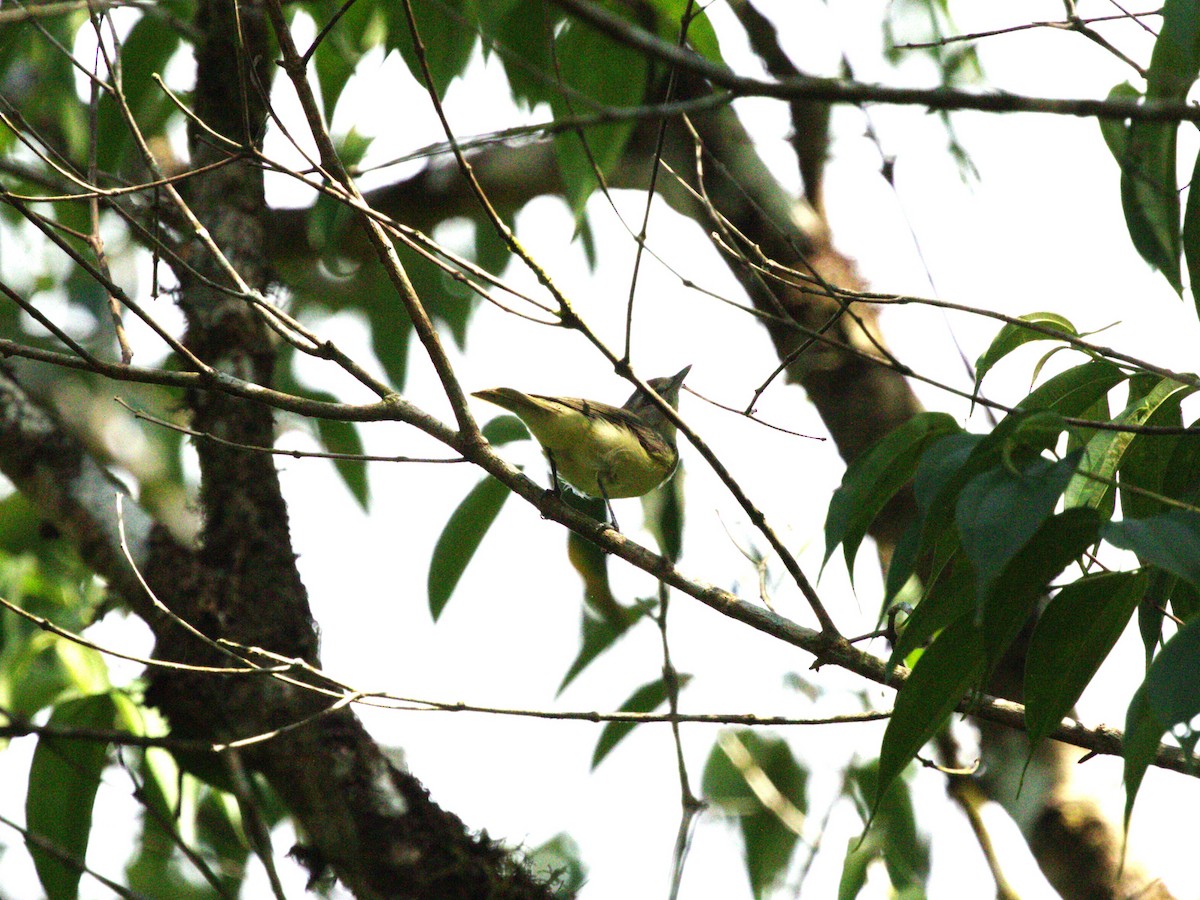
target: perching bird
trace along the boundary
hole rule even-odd
[[[559,477],[583,494],[604,499],[612,517],[610,499],[642,496],[668,479],[678,464],[675,426],[641,389],[636,390],[621,408],[585,399],[527,394],[504,386],[476,392],[472,395],[508,410],[520,418],[542,446],[550,464],[556,491]],[[687,366],[673,377],[650,379],[647,384],[675,409],[681,387],[691,367]]]

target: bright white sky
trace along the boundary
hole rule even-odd
[[[837,237],[878,290],[942,298],[1015,314],[1054,309],[1085,331],[1120,322],[1102,341],[1170,367],[1195,371],[1200,335],[1190,297],[1183,303],[1133,252],[1121,219],[1116,169],[1092,120],[957,114],[955,124],[982,177],[976,185],[960,182],[937,119],[916,108],[874,108],[870,114],[887,153],[897,157],[895,193],[880,177],[878,151],[865,138],[862,111],[839,109],[826,193]],[[610,710],[661,671],[658,634],[644,627],[596,663],[557,701],[553,692],[577,648],[581,588],[563,553],[565,533],[516,499],[508,502],[438,624],[431,623],[424,589],[428,560],[441,526],[480,475],[464,466],[373,465],[371,514],[361,513],[324,462],[285,460],[281,463],[300,563],[322,631],[325,668],[348,684],[412,697],[514,708]],[[594,774],[587,770],[599,726],[463,714],[364,711],[360,713],[379,740],[399,748],[438,802],[494,836],[533,847],[563,830],[579,842],[591,875],[584,899],[665,896],[680,801],[673,746],[664,726],[639,728]],[[681,699],[684,711],[811,716],[858,711],[860,689],[878,707],[890,706],[891,694],[827,668],[814,676],[807,657],[680,597],[672,603],[671,648],[676,667],[696,677]],[[690,387],[729,405],[741,406],[776,363],[765,333],[748,318],[687,289],[651,261],[641,274],[634,364],[644,376],[668,374],[691,362]],[[813,576],[819,571],[825,506],[844,469],[831,444],[789,437],[723,413],[685,394],[680,410],[722,457]],[[628,390],[578,337],[535,326],[484,305],[476,315],[456,372],[469,390],[500,385],[622,402]],[[601,200],[594,200],[602,275],[592,277],[571,239],[572,221],[560,202],[533,203],[518,221],[520,235],[599,332],[618,345],[634,247]],[[1081,36],[1045,30],[989,39],[978,45],[990,86],[1041,96],[1101,96],[1132,73]],[[757,578],[738,547],[763,546],[717,481],[685,446],[688,499],[684,572],[753,597]],[[862,80],[899,81],[879,61],[878,36],[870,27],[882,2],[802,3],[796,23],[783,36],[816,71],[832,71],[844,46]],[[1195,848],[1172,812],[1200,802],[1196,781],[1150,772],[1134,818],[1133,853],[1168,878],[1179,896],[1200,896],[1200,874],[1179,865]],[[334,125],[381,133],[380,160],[443,136],[403,66],[376,58],[362,79],[365,100]],[[998,329],[995,322],[909,306],[885,314],[884,330],[898,356],[927,374],[965,386],[951,334],[974,361]],[[994,897],[979,851],[943,794],[939,776],[917,778],[923,826],[937,828],[931,897]],[[818,820],[835,793],[837,773],[852,753],[866,760],[878,750],[881,726],[853,725],[788,731],[794,747],[815,773],[811,807]],[[696,834],[681,894],[686,898],[750,896],[732,826],[705,817]],[[657,209],[649,241],[678,271],[709,288],[741,296],[697,226]],[[461,136],[514,124],[498,69],[476,63],[469,84],[452,87],[446,106]],[[818,588],[845,634],[869,631],[880,594],[873,553],[860,553],[856,600],[837,556]],[[1121,725],[1142,652],[1134,638],[1080,704],[1084,722]],[[1062,16],[1060,3],[953,4],[962,32]],[[806,897],[835,896],[841,853],[859,826],[848,808],[838,807],[823,838],[826,852],[806,882]],[[795,184],[782,109],[763,100],[743,105],[781,179]],[[824,430],[796,387],[774,386],[758,404],[761,418],[810,435]],[[1042,346],[1002,363],[984,385],[989,396],[1008,401],[1023,395]],[[368,453],[440,453],[399,426],[375,423],[362,429]],[[448,413],[431,370],[414,349],[406,396],[435,413]],[[716,729],[694,725],[683,729],[689,773],[695,789]],[[1118,812],[1122,798],[1119,763],[1099,759],[1082,767]],[[807,624],[812,619],[798,594],[772,569],[772,599],[778,611]],[[652,579],[615,562],[614,581],[625,599],[652,594]],[[351,349],[363,346],[359,324],[344,318],[324,323],[325,334]],[[814,678],[827,693],[815,705],[782,685],[786,672]],[[925,403],[967,419],[964,402],[918,386]],[[27,879],[13,851],[0,866],[7,893]],[[1022,897],[1051,896],[1031,872],[1012,873]],[[617,514],[628,531],[639,519],[635,501],[617,501]],[[539,455],[513,450],[534,478],[544,478]],[[641,197],[617,197],[629,221],[641,218]],[[100,800],[120,806],[126,786],[116,781]],[[304,373],[330,388],[328,369],[311,366]],[[925,84],[931,74],[916,65],[902,77]],[[1114,11],[1096,1],[1079,8],[1084,16]],[[312,441],[293,431],[283,444],[310,448]],[[381,121],[378,96],[398,115]],[[740,65],[740,48],[725,44],[726,57]],[[532,287],[532,279],[513,269],[512,281]],[[1148,59],[1147,46],[1131,43],[1133,56]],[[1076,362],[1060,353],[1049,370]],[[109,854],[92,859],[112,873]],[[37,895],[31,884],[13,897]]]

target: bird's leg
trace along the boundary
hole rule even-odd
[[[604,485],[603,477],[597,474],[597,484],[605,504],[608,517],[614,530],[620,532],[619,524],[618,524],[614,509],[612,508],[610,499]]]

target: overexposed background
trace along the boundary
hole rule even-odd
[[[979,171],[979,181],[964,183],[947,152],[941,122],[917,107],[873,107],[869,113],[885,153],[896,158],[895,190],[881,177],[879,149],[866,138],[862,110],[836,109],[826,199],[839,246],[853,255],[876,290],[935,297],[1014,314],[1050,309],[1070,317],[1081,332],[1115,324],[1099,341],[1165,366],[1194,372],[1200,332],[1190,297],[1183,301],[1132,250],[1121,213],[1117,171],[1094,121],[1027,115],[955,114],[957,132]],[[565,531],[515,498],[507,503],[438,623],[432,623],[424,590],[429,558],[441,527],[481,474],[466,466],[372,465],[370,514],[356,506],[326,461],[280,459],[296,547],[322,635],[325,668],[343,682],[414,698],[528,709],[612,710],[661,670],[658,632],[644,625],[595,663],[558,699],[554,691],[577,649],[582,589],[565,556]],[[532,847],[562,831],[577,840],[590,873],[584,899],[665,896],[679,811],[679,786],[670,730],[657,724],[640,727],[593,774],[588,768],[600,725],[480,715],[362,710],[360,714],[381,742],[399,748],[437,802],[493,836]],[[671,605],[673,663],[696,677],[680,699],[683,711],[809,716],[858,711],[860,690],[883,709],[892,693],[828,668],[810,673],[810,658],[679,596]],[[691,362],[690,387],[729,406],[743,406],[777,361],[764,332],[745,315],[687,288],[647,256],[640,275],[633,364],[643,377],[669,374]],[[725,461],[813,578],[821,567],[824,510],[844,468],[832,444],[785,435],[720,411],[684,393],[680,411]],[[458,376],[469,391],[498,385],[623,403],[628,389],[580,337],[513,318],[486,304],[474,314],[465,354],[454,354]],[[591,200],[601,263],[589,272],[562,202],[539,199],[518,218],[519,235],[595,329],[619,346],[635,246],[602,197]],[[1133,73],[1079,34],[1034,29],[978,43],[989,88],[1039,96],[1100,97]],[[879,0],[821,4],[774,1],[762,5],[780,24],[783,43],[813,73],[834,73],[844,50],[861,80],[933,85],[936,73],[919,59],[895,72],[880,61]],[[736,505],[689,447],[681,448],[688,501],[683,572],[754,599],[758,577],[739,549],[762,545]],[[388,159],[444,137],[423,93],[397,58],[369,57],[332,125],[380,135],[370,159]],[[1200,897],[1200,870],[1188,863],[1195,835],[1176,815],[1200,801],[1195,780],[1151,771],[1138,799],[1131,853],[1166,878],[1179,897]],[[912,305],[884,313],[883,329],[897,357],[929,376],[966,388],[970,385],[954,343],[973,361],[1000,328],[994,321]],[[931,897],[992,898],[995,889],[964,820],[944,795],[940,775],[917,774],[919,824],[937,832]],[[788,729],[793,748],[813,770],[811,840],[848,757],[876,755],[883,723]],[[733,826],[706,815],[697,829],[683,883],[684,898],[750,896]],[[741,292],[698,227],[658,205],[651,219],[649,244],[685,277],[736,299]],[[460,137],[512,125],[517,119],[498,65],[477,59],[445,101]],[[839,551],[825,570],[818,588],[844,634],[872,628],[881,586],[873,553],[860,553],[853,593]],[[1082,721],[1120,726],[1141,665],[1141,643],[1131,634],[1079,704]],[[1048,2],[951,3],[960,31],[971,32],[1062,16],[1062,4]],[[738,105],[781,180],[797,185],[782,104],[755,100]],[[835,897],[843,846],[858,835],[858,818],[844,805],[831,816],[821,858],[805,884],[805,897]],[[824,433],[798,388],[777,383],[758,403],[760,418],[806,434]],[[1002,363],[984,382],[986,395],[1008,402],[1026,394],[1033,364],[1050,345],[1035,344]],[[367,453],[444,455],[443,449],[401,425],[363,425]],[[439,415],[449,410],[419,347],[411,352],[406,398]],[[1080,768],[1118,817],[1123,799],[1119,760],[1097,758]],[[0,883],[14,899],[39,895],[28,858],[12,850],[0,860]],[[359,359],[369,359],[364,327],[350,315],[313,324]],[[27,739],[5,752],[0,811],[19,815],[22,788],[14,760],[32,748]],[[988,424],[960,398],[917,384],[922,401],[981,431]],[[684,725],[685,752],[694,788],[716,733],[714,726]],[[779,613],[810,624],[807,605],[775,568],[771,600]],[[622,600],[654,593],[654,580],[613,560],[613,579]],[[100,641],[147,650],[149,638],[130,622],[105,622],[96,629]],[[361,396],[331,368],[311,363],[302,374],[351,401]],[[1009,873],[1022,897],[1054,896],[1029,864]],[[111,875],[120,841],[98,838],[89,862]],[[817,681],[826,691],[816,705],[784,684],[787,672]],[[536,448],[518,445],[508,451],[535,479],[546,477]],[[643,541],[636,501],[616,501],[617,514],[630,536]],[[1121,45],[1146,61],[1150,39],[1131,26],[1118,32]],[[100,793],[101,810],[134,805],[116,779]],[[614,198],[627,221],[639,222],[645,198],[620,192]],[[270,185],[275,203],[304,203],[283,180]],[[749,66],[744,48],[728,42],[722,48],[733,66]],[[315,450],[306,432],[293,429],[281,445]],[[291,88],[281,81],[275,105],[286,116]],[[288,149],[276,134],[266,149],[288,161]],[[507,277],[532,289],[534,280],[514,265]],[[1195,138],[1185,133],[1179,158],[1194,156]],[[1100,2],[1080,5],[1081,15],[1113,11]],[[1081,360],[1062,352],[1046,373]],[[267,895],[261,872],[247,896]],[[85,877],[84,896],[107,896]],[[498,411],[479,402],[482,420]],[[453,244],[453,227],[437,234]]]

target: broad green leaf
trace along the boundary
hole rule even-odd
[[[1134,802],[1146,770],[1157,754],[1161,740],[1168,728],[1156,715],[1146,696],[1147,690],[1144,681],[1135,692],[1127,711],[1123,746],[1124,760],[1124,780],[1126,791],[1124,822],[1125,831],[1128,832]]]
[[[848,569],[853,577],[855,556],[868,528],[886,504],[913,476],[925,450],[940,438],[962,431],[952,417],[943,413],[920,413],[882,438],[870,449],[858,457],[848,466],[842,482],[831,499],[825,525],[826,546],[824,562],[828,561],[837,546],[842,543]]]
[[[151,76],[163,72],[179,47],[180,33],[178,29],[164,26],[158,16],[148,15],[137,20],[123,41],[120,56],[123,95],[144,136],[150,141],[163,134],[167,119],[178,110]],[[96,129],[97,164],[102,171],[119,172],[134,158],[139,158],[134,151],[135,144],[124,114],[112,96],[102,91],[97,110]]]
[[[636,106],[644,100],[649,72],[647,60],[642,54],[616,43],[606,35],[578,21],[570,21],[555,36],[555,51],[563,85],[550,101],[556,120],[594,113],[600,109]],[[598,185],[593,165],[604,175],[610,173],[620,160],[633,129],[634,122],[627,120],[572,131],[555,137],[555,145],[568,203],[579,220],[588,197]]]
[[[908,678],[897,693],[892,715],[886,728],[880,752],[878,784],[871,805],[871,816],[876,815],[889,788],[922,748],[944,725],[967,692],[981,682],[986,670],[986,662],[983,638],[970,617],[962,617],[942,631],[924,652]]]
[[[996,663],[1023,628],[1039,599],[1045,594],[1051,581],[1069,564],[1080,557],[1088,547],[1099,541],[1101,516],[1091,508],[1076,508],[1048,518],[1026,544],[1011,560],[993,586],[991,596],[981,603],[982,613],[979,623],[990,663]]]
[[[1195,505],[1200,505],[1200,442],[1194,434],[1178,441],[1163,474],[1161,490],[1165,495],[1181,501]],[[1200,431],[1200,420],[1196,420],[1188,426],[1192,432]]]
[[[1065,587],[1053,598],[1039,617],[1027,650],[1024,679],[1025,717],[1032,747],[1045,738],[1071,709],[1120,636],[1146,590],[1150,579],[1145,572],[1108,572],[1083,578]]]
[[[667,688],[664,680],[659,678],[640,687],[621,705],[620,711],[625,712],[648,713],[667,702],[668,698]],[[636,722],[611,721],[605,724],[598,739],[590,767],[595,769],[603,760],[636,726]],[[677,676],[679,689],[682,690],[690,681],[693,676],[680,672]]]
[[[1127,831],[1134,801],[1146,769],[1153,760],[1164,734],[1178,724],[1187,726],[1190,732],[1180,740],[1186,751],[1194,748],[1197,735],[1190,725],[1200,712],[1200,692],[1196,689],[1200,681],[1200,620],[1193,620],[1177,632],[1164,646],[1151,665],[1144,681],[1135,693],[1128,710],[1124,743],[1126,796],[1125,825]]]
[[[486,476],[463,500],[447,522],[435,546],[428,576],[428,591],[431,613],[435,620],[440,616],[467,566],[510,493],[508,488],[491,476]]]
[[[513,441],[531,439],[528,429],[520,419],[514,415],[503,414],[492,419],[482,427],[481,431],[486,440],[494,446],[500,446]]]
[[[1049,409],[1065,417],[1079,417],[1118,384],[1128,377],[1124,371],[1106,360],[1092,360],[1058,374],[1031,392],[1018,406],[1024,410]]]
[[[339,99],[362,56],[376,44],[378,31],[382,26],[382,13],[376,4],[356,3],[346,7],[331,3],[308,9],[319,29],[324,27],[330,16],[336,12],[340,14],[336,26],[325,34],[313,55],[313,65],[317,77],[325,120],[332,123]]]
[[[616,617],[599,617],[584,609],[582,613],[581,639],[579,652],[559,685],[556,695],[561,693],[587,666],[613,645],[639,620],[650,610],[649,605],[638,605],[631,607],[619,607],[623,614]]]
[[[1168,640],[1155,658],[1145,678],[1146,700],[1157,719],[1171,728],[1177,725],[1189,725],[1200,713],[1200,619],[1187,624]]]
[[[1106,524],[1101,531],[1104,539],[1118,548],[1135,551],[1139,558],[1190,582],[1193,586],[1200,587],[1200,513],[1189,510],[1174,509],[1160,515],[1144,519],[1127,519]]]
[[[871,823],[870,829],[862,838],[851,842],[839,888],[839,900],[856,897],[861,886],[853,887],[858,872],[873,860],[883,858],[893,889],[900,891],[916,890],[921,897],[930,871],[930,843],[917,829],[911,793],[905,779],[897,779],[887,791]],[[869,798],[876,795],[878,780],[878,760],[850,770],[850,775],[858,796]]]
[[[620,602],[612,591],[608,567],[609,556],[593,543],[572,531],[567,534],[567,551],[569,561],[583,581],[585,603],[592,612],[614,623],[625,622],[628,610]],[[568,506],[598,521],[606,521],[607,511],[603,500],[583,496],[573,491],[564,491],[560,496]]]
[[[976,611],[977,607],[974,590],[975,576],[969,560],[955,545],[949,558],[944,563],[936,560],[926,592],[909,617],[893,649],[888,665],[890,671],[931,639],[941,630]]]
[[[1122,171],[1121,192],[1127,223],[1134,246],[1147,262],[1162,271],[1177,292],[1182,293],[1180,266],[1181,239],[1179,202],[1176,181],[1176,149],[1177,123],[1136,122],[1130,126],[1117,159]],[[1200,60],[1200,25],[1194,0],[1167,0],[1163,6],[1163,24],[1156,40],[1147,77],[1146,97],[1153,100],[1184,100],[1196,77]]]
[[[797,841],[801,818],[807,810],[808,770],[797,761],[786,741],[776,736],[745,729],[724,731],[711,751],[702,776],[702,796],[722,814],[739,819],[752,893],[755,898],[765,897],[785,874]]]
[[[1078,332],[1070,321],[1061,315],[1050,312],[1037,312],[1019,316],[1020,321],[1049,329],[1055,333],[1048,334],[1041,330],[1036,330],[1012,323],[1006,323],[994,339],[988,349],[977,359],[974,392],[978,395],[979,388],[985,376],[996,363],[1017,348],[1029,342],[1043,340],[1061,340],[1062,336],[1079,337]]]
[[[494,11],[484,13],[484,47],[493,42],[497,45],[514,101],[524,110],[531,110],[540,102],[549,102],[556,92],[556,77],[552,47],[553,35],[563,21],[563,13],[545,0],[483,0],[481,6]]]
[[[464,0],[446,0],[440,3],[413,3],[411,7],[421,42],[425,49],[426,59],[438,98],[443,98],[451,81],[463,72],[470,58],[475,42],[475,34],[472,23],[465,18],[466,5]],[[418,57],[404,2],[382,4],[388,22],[387,49],[398,50],[418,84],[425,86],[426,82]]]
[[[652,0],[651,4],[658,13],[658,36],[677,44],[681,20],[690,11],[691,17],[687,24],[686,43],[711,62],[722,62],[717,34],[708,16],[706,7],[691,0]]]
[[[1126,122],[1101,117],[1098,122],[1105,142],[1109,150],[1118,163],[1125,158],[1128,133],[1128,126]],[[1128,83],[1124,82],[1115,86],[1109,93],[1106,99],[1110,101],[1119,100],[1140,100],[1142,95],[1140,91]]]
[[[1066,489],[1064,502],[1067,507],[1084,506],[1098,508],[1110,492],[1110,484],[1087,476],[1092,475],[1108,480],[1113,480],[1128,448],[1137,436],[1134,432],[1124,431],[1098,430],[1088,442],[1078,471]],[[1196,389],[1164,377],[1148,394],[1133,401],[1112,421],[1121,426],[1142,426],[1169,400],[1174,403]]]
[[[1168,505],[1134,488],[1161,495],[1176,451],[1181,441],[1200,445],[1195,439],[1185,439],[1181,434],[1137,434],[1129,444],[1118,468],[1117,475],[1121,487],[1120,494],[1123,515],[1130,518],[1145,518],[1167,510]],[[1149,427],[1167,426],[1182,427],[1182,418],[1180,405],[1188,391],[1176,391],[1147,416],[1145,423]]]
[[[1055,462],[1038,457],[1018,472],[999,466],[979,474],[963,487],[957,502],[956,516],[961,544],[974,568],[976,576],[976,597],[981,605],[988,603],[994,585],[1015,555],[1026,545],[1053,510],[1075,470],[1076,458],[1071,457]]]
[[[1189,186],[1184,212],[1182,231],[1183,254],[1187,266],[1189,281],[1198,315],[1200,315],[1200,153],[1198,153]]]
[[[1147,98],[1183,100],[1200,72],[1200,10],[1194,0],[1165,0],[1162,7],[1162,23],[1152,54],[1147,76]]]
[[[684,522],[684,490],[685,473],[681,466],[670,480],[641,498],[646,529],[653,535],[661,553],[670,560],[678,560],[682,547],[682,534]]]
[[[81,864],[85,860],[90,836],[94,800],[107,759],[108,741],[52,738],[44,735],[39,737],[30,768],[25,810],[28,830]],[[112,698],[106,693],[66,701],[57,705],[48,722],[54,727],[110,730],[114,728],[116,711]],[[81,870],[33,843],[28,843],[42,886],[50,900],[68,900],[77,896]]]
[[[365,452],[357,424],[353,422],[327,419],[316,419],[321,443],[327,452],[354,455],[361,455]],[[335,468],[347,488],[363,510],[367,510],[369,501],[369,492],[366,461],[359,459],[340,459],[333,459]]]

